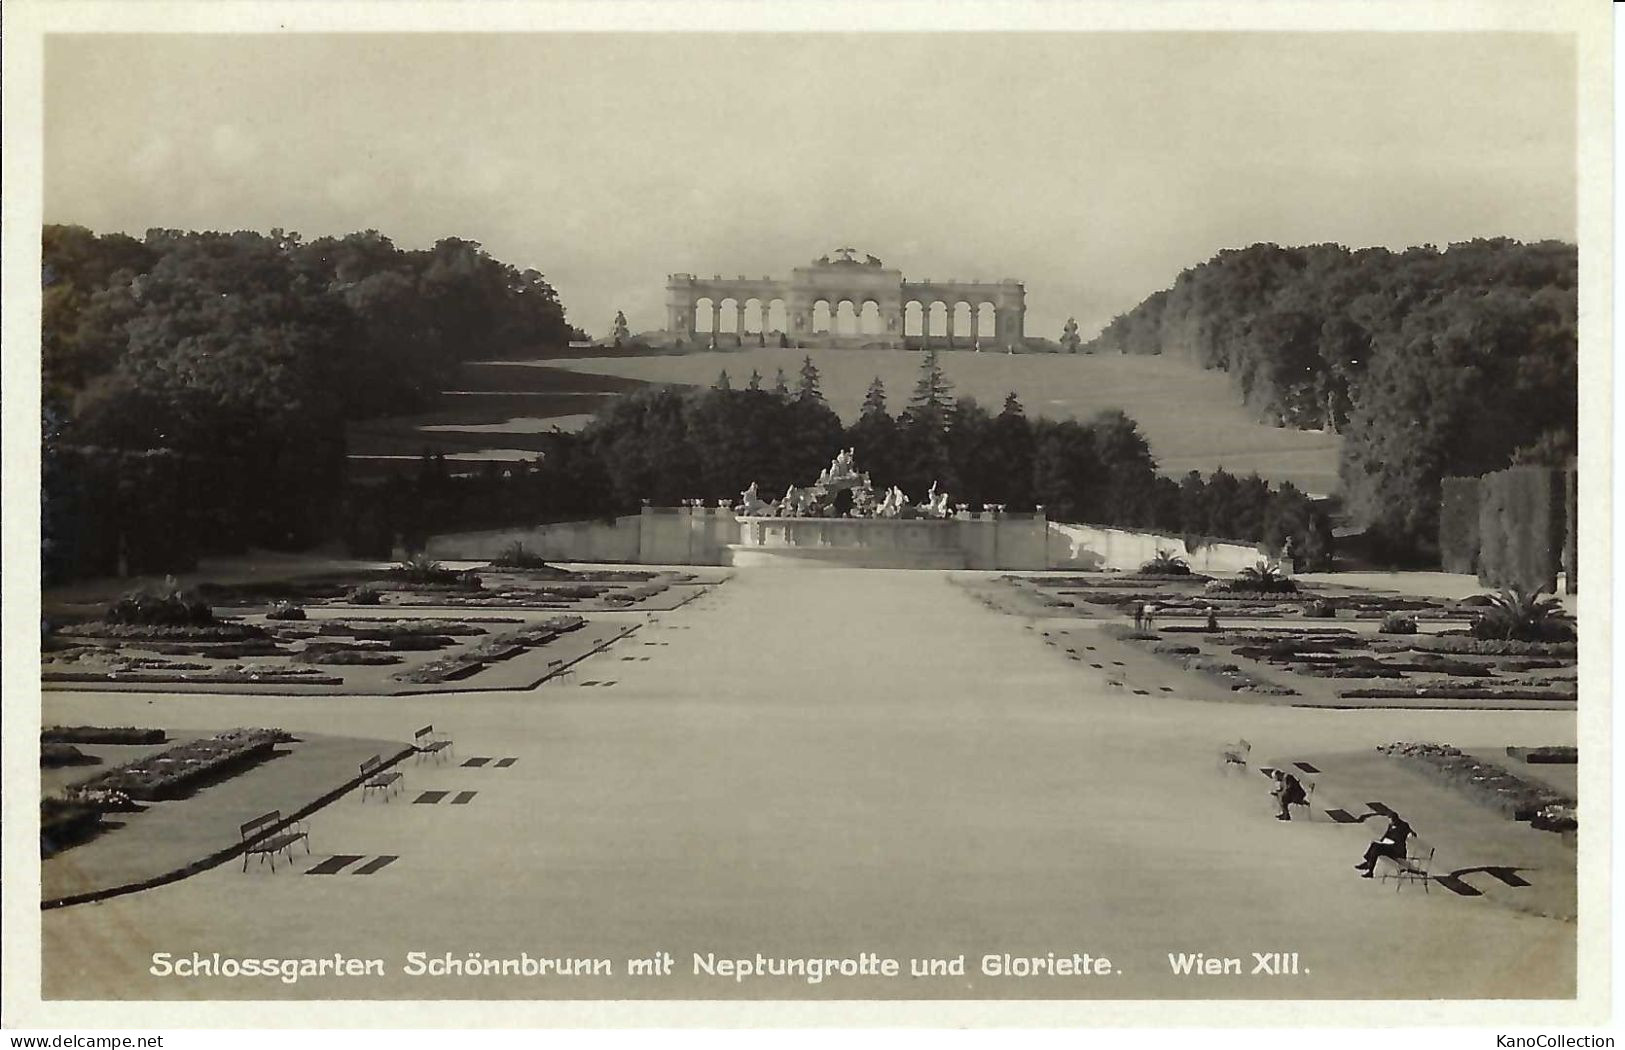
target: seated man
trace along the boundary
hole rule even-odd
[[[1370,844],[1361,863],[1355,866],[1357,870],[1361,870],[1363,878],[1373,878],[1376,861],[1385,856],[1396,861],[1403,861],[1407,855],[1407,840],[1415,833],[1410,825],[1396,813],[1392,813],[1382,836]]]
[[[1289,806],[1307,804],[1307,797],[1303,787],[1296,777],[1278,769],[1273,771],[1274,785],[1271,792],[1276,801],[1277,809],[1276,819],[1285,821],[1290,819]]]

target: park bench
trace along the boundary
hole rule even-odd
[[[1383,857],[1378,858],[1379,878],[1385,881],[1392,877],[1396,882],[1396,893],[1407,882],[1421,882],[1426,892],[1432,879],[1431,870],[1436,848],[1431,846],[1424,847],[1421,841],[1413,837],[1410,841],[1407,856],[1403,858]]]
[[[383,769],[380,755],[374,755],[360,765],[361,775],[366,778],[363,782],[361,798],[364,803],[368,794],[373,791],[382,791],[386,802],[391,795],[400,789],[404,777],[399,771]]]
[[[1226,744],[1221,750],[1219,757],[1220,766],[1222,770],[1227,772],[1233,767],[1245,771],[1249,765],[1251,745],[1246,739],[1240,739],[1234,744]]]
[[[444,734],[436,731],[431,723],[414,732],[414,746],[420,761],[424,755],[432,755],[443,760],[452,747],[452,740]]]
[[[292,861],[292,846],[303,840],[308,854],[310,850],[308,830],[301,821],[291,820],[285,824],[279,811],[272,811],[240,825],[244,857],[243,872],[247,870],[249,857],[259,854],[262,865],[269,857],[273,873],[275,869],[275,854],[284,853],[291,865]]]

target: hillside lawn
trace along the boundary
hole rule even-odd
[[[793,387],[804,356],[810,355],[820,372],[822,390],[831,405],[847,423],[856,418],[869,383],[878,375],[883,380],[893,414],[905,408],[924,355],[921,351],[753,348],[733,351],[468,363],[432,412],[352,424],[349,437],[352,475],[373,475],[407,469],[424,450],[444,452],[460,469],[473,469],[473,461],[530,459],[544,448],[546,430],[577,430],[611,397],[652,384],[712,385],[725,368],[735,388],[743,388],[754,368],[769,388],[779,368]],[[995,413],[1013,389],[1030,416],[1087,418],[1099,411],[1120,408],[1139,423],[1163,472],[1176,477],[1193,469],[1208,473],[1221,467],[1239,475],[1256,472],[1272,482],[1290,481],[1314,495],[1336,492],[1340,436],[1273,427],[1256,422],[1241,405],[1225,374],[1202,370],[1172,357],[1105,355],[1003,354],[963,350],[938,352],[956,397],[970,396]]]
[[[1334,434],[1296,431],[1259,424],[1243,408],[1227,377],[1169,357],[1110,355],[997,354],[966,351],[939,351],[939,360],[958,397],[973,397],[992,412],[998,412],[1007,393],[1014,390],[1030,416],[1087,418],[1098,411],[1119,408],[1140,424],[1164,473],[1177,476],[1194,469],[1207,473],[1219,468],[1243,474],[1255,471],[1271,481],[1290,481],[1314,495],[1335,492],[1341,438]],[[725,368],[735,388],[743,388],[753,368],[769,387],[781,367],[793,387],[804,356],[810,356],[820,373],[821,391],[846,423],[856,418],[869,383],[878,375],[884,383],[893,415],[905,408],[924,355],[921,351],[769,349],[659,356],[547,360],[547,367],[654,382],[710,386]]]

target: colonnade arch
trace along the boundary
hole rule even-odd
[[[718,334],[737,339],[774,333],[792,346],[885,346],[894,348],[936,346],[1015,348],[1024,341],[1025,293],[1020,281],[908,281],[873,256],[862,257],[854,249],[844,248],[795,270],[789,281],[766,277],[698,277],[692,274],[671,274],[667,286],[667,329],[679,342],[695,336],[715,346]]]

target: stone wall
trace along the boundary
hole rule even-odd
[[[740,543],[740,526],[732,511],[725,508],[644,508],[641,514],[620,517],[611,522],[590,521],[550,524],[530,528],[439,535],[429,540],[429,556],[448,561],[490,559],[517,541],[542,558],[564,562],[611,562],[665,565],[729,565],[729,546]],[[1164,549],[1186,560],[1194,571],[1221,574],[1237,572],[1263,559],[1256,547],[1215,541],[1190,551],[1181,537],[1127,530],[1047,521],[1043,514],[971,514],[954,520],[966,569],[1033,570],[1056,569],[1133,571]]]
[[[1155,557],[1159,551],[1167,551],[1185,560],[1193,571],[1208,574],[1233,574],[1266,559],[1257,546],[1226,542],[1211,542],[1190,550],[1182,537],[1098,526],[1057,523],[1049,523],[1049,548],[1046,559],[1048,567],[1077,569],[1082,571],[1113,570],[1132,572]]]

